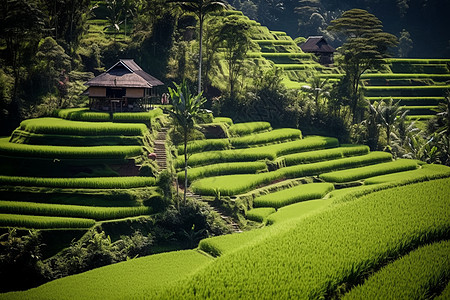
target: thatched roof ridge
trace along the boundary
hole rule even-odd
[[[328,53],[332,53],[336,51],[333,47],[329,45],[323,36],[311,36],[299,47],[305,52],[317,52]]]
[[[133,59],[120,59],[119,61],[105,72],[94,78],[90,80],[86,83],[87,86],[108,87],[125,87],[148,88],[164,85],[162,82],[144,71],[143,71],[141,67],[135,63]]]

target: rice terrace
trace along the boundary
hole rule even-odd
[[[450,299],[450,37],[449,2],[444,0],[393,1],[269,0],[230,1],[220,0],[95,0],[0,0],[0,299]]]

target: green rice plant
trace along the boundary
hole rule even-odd
[[[237,174],[253,174],[262,171],[267,170],[267,164],[263,161],[257,161],[253,162],[240,162],[222,163],[204,166],[202,167],[192,168],[188,170],[188,181],[191,182],[198,179],[206,177],[222,175]],[[185,176],[184,171],[177,172],[178,182],[184,182]]]
[[[307,176],[318,175],[327,172],[339,170],[364,166],[368,166],[369,169],[372,165],[379,164],[379,163],[392,161],[392,157],[391,154],[384,152],[378,152],[374,151],[366,155],[357,156],[338,159],[307,164],[303,164],[286,167],[279,170],[276,170],[285,178],[291,178]]]
[[[9,141],[13,143],[39,145],[64,146],[104,146],[111,145],[109,146],[120,145],[145,145],[146,141],[144,136],[82,136],[68,135],[46,134],[42,134],[32,133],[18,129],[16,129],[12,134]]]
[[[266,131],[271,129],[271,127],[270,123],[266,122],[247,122],[245,123],[237,123],[229,127],[229,133],[234,136],[239,136],[246,135],[262,131]]]
[[[295,219],[303,218],[319,212],[331,205],[334,199],[328,198],[326,199],[321,199],[309,200],[300,202],[283,207],[279,208],[276,212],[272,214],[267,217],[267,224],[273,225],[274,224],[285,223],[291,221]]]
[[[239,137],[230,138],[230,142],[234,148],[243,148],[248,147],[254,145],[268,144],[278,142],[283,142],[293,140],[297,140],[302,138],[302,134],[300,130],[296,129],[288,128],[281,129],[276,129],[271,131],[260,133],[247,135]]]
[[[418,167],[417,162],[413,160],[403,159],[399,159],[391,162],[382,163],[372,166],[367,166],[353,169],[343,170],[327,173],[321,174],[319,177],[324,180],[330,182],[336,182],[340,183],[354,181],[385,174],[395,173],[408,170],[414,170]]]
[[[156,182],[155,178],[151,177],[103,177],[81,178],[45,178],[29,177],[7,176],[0,176],[0,185],[17,186],[49,187],[60,188],[76,188],[99,189],[105,189],[109,188],[120,189],[125,189],[150,186],[154,186]]]
[[[279,45],[295,45],[295,43],[291,40],[252,40],[261,46],[270,45],[274,45],[272,46]]]
[[[23,121],[20,125],[19,129],[33,133],[46,134],[76,135],[81,136],[85,135],[90,136],[124,135],[125,136],[143,136],[148,132],[147,127],[143,124],[121,124],[106,122],[91,122],[71,121],[63,119],[53,118],[40,118],[36,119],[31,119]]]
[[[363,88],[365,95],[370,97],[383,96],[442,96],[446,90],[450,89],[450,85],[435,85],[433,86],[381,86],[383,87],[377,86],[367,86]]]
[[[392,182],[401,181],[405,180],[409,182],[419,182],[429,180],[442,178],[446,177],[450,177],[450,167],[445,166],[436,164],[427,164],[422,166],[418,169],[407,171],[389,174],[372,177],[365,179],[364,184],[369,185],[388,183]]]
[[[216,151],[210,151],[202,153],[195,153],[189,157],[188,163],[190,167],[208,164],[228,162],[232,162],[251,161],[268,159],[273,160],[279,156],[293,153],[318,149],[337,147],[339,143],[337,139],[333,138],[316,136],[317,137],[309,137],[299,140],[277,144],[252,148]],[[178,168],[184,166],[184,157],[180,156],[175,160],[175,166]]]
[[[427,78],[441,80],[445,81],[446,80],[450,79],[450,74],[443,74],[415,73],[383,73],[366,73],[368,74],[364,74],[360,77],[363,79],[377,78],[388,79],[402,79],[423,78]]]
[[[434,298],[436,300],[443,300],[450,299],[450,281],[445,288],[440,295],[439,295]]]
[[[66,109],[58,109],[52,114],[57,117],[69,120],[79,121],[102,122],[107,122],[111,121],[110,113],[106,112],[94,112],[89,110],[89,108],[70,108]]]
[[[352,289],[351,291],[344,295],[343,299],[425,299],[435,291],[442,287],[443,282],[447,282],[450,275],[450,241],[447,240],[420,247],[383,268],[370,277],[362,284]]]
[[[284,160],[285,165],[288,166],[310,163],[326,160],[341,158],[349,156],[354,156],[368,154],[369,152],[369,147],[364,145],[343,145],[343,147],[312,151],[291,154],[279,157],[280,160]]]
[[[15,227],[35,229],[44,229],[67,228],[89,228],[95,225],[95,221],[91,219],[75,218],[58,217],[38,216],[18,215],[12,214],[0,214],[0,227]]]
[[[142,155],[145,149],[141,146],[97,146],[85,147],[63,146],[54,146],[34,145],[10,143],[8,138],[0,139],[0,155],[16,157],[33,157],[59,159],[67,158],[88,159],[120,159]]]
[[[205,178],[194,181],[191,185],[191,188],[195,193],[203,195],[209,195],[213,196],[219,193],[222,195],[227,196],[235,195],[246,192],[258,186],[269,183],[279,178],[279,173],[275,172],[265,172],[267,173],[251,174],[241,174],[218,176]]]
[[[447,237],[450,224],[447,207],[450,203],[445,193],[435,193],[441,189],[449,193],[450,181],[446,180],[406,186],[372,194],[354,201],[327,209],[306,218],[296,219],[291,222],[279,224],[280,232],[272,231],[270,235],[263,238],[253,237],[253,241],[247,242],[244,235],[240,242],[246,246],[222,256],[190,279],[174,288],[167,289],[163,297],[172,298],[186,298],[195,297],[225,298],[229,299],[240,298],[264,298],[267,294],[277,298],[296,299],[317,299],[332,295],[342,285],[350,285],[375,268],[419,245]]]
[[[0,295],[0,299],[67,298],[75,299],[98,298],[132,298],[189,299],[194,298],[263,299],[270,295],[277,298],[294,299],[326,298],[340,291],[339,287],[353,285],[373,270],[421,245],[447,238],[450,224],[447,208],[449,204],[448,196],[450,181],[446,179],[410,185],[372,194],[340,205],[330,207],[308,217],[292,219],[288,222],[278,223],[264,228],[243,233],[210,238],[200,243],[201,249],[217,255],[226,254],[215,260],[196,251],[173,252],[136,259],[57,280],[27,291]]]
[[[405,118],[409,121],[423,121],[430,120],[436,117],[434,116],[436,115],[410,115]]]
[[[257,187],[271,182],[277,180],[285,178],[294,178],[317,175],[327,172],[354,167],[364,166],[388,161],[392,161],[392,157],[389,153],[383,152],[372,152],[366,155],[345,158],[308,164],[296,165],[282,168],[272,172],[262,173],[257,174],[233,175],[218,176],[200,179],[195,181],[191,184],[191,189],[196,193],[204,195],[215,195],[220,192],[223,195],[236,195],[247,192]]]
[[[142,215],[148,215],[152,213],[152,208],[144,206],[136,207],[103,207],[83,206],[69,205],[51,204],[27,202],[4,201],[0,201],[0,214],[13,214],[43,216],[72,217],[91,219],[99,221],[102,220],[117,219]]]
[[[166,288],[167,284],[178,282],[186,279],[213,261],[212,257],[196,250],[186,250],[182,251],[176,251],[152,255],[131,259],[124,262],[113,264],[74,276],[70,276],[52,281],[40,286],[36,289],[32,289],[27,291],[0,294],[0,299],[48,299],[135,299],[147,296],[154,299],[159,298],[155,296]]]
[[[272,207],[276,209],[295,203],[308,200],[319,199],[329,192],[334,189],[334,185],[330,183],[313,183],[309,184],[304,184],[300,185],[287,189],[278,192],[272,193],[255,198],[253,202],[254,207]]]
[[[113,116],[112,120],[113,122],[128,123],[142,123],[148,126],[150,126],[151,122],[151,120],[159,116],[163,115],[163,111],[159,108],[157,108],[147,112],[126,112],[114,113]]]
[[[298,64],[292,63],[288,63],[290,64],[275,64],[276,67],[285,70],[283,71],[300,70],[306,70],[316,68],[318,64],[304,64],[306,63],[301,64],[297,63]]]
[[[187,146],[187,150],[189,154],[200,152],[216,150],[224,150],[230,148],[230,141],[227,139],[206,139],[202,140],[196,140],[188,142]],[[184,153],[184,145],[180,145],[176,147],[179,155],[185,154]]]
[[[262,207],[260,208],[255,208],[250,210],[246,212],[246,218],[253,221],[262,223],[268,216],[276,212],[275,208],[271,207]]]
[[[218,123],[220,122],[228,124],[229,126],[233,125],[233,120],[231,118],[225,117],[216,117],[213,119],[213,123]]]
[[[385,63],[399,63],[418,64],[443,64],[450,63],[450,59],[426,59],[408,58],[388,58],[384,60],[387,62]]]

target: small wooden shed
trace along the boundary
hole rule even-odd
[[[333,59],[333,54],[337,50],[327,43],[323,36],[310,36],[304,43],[299,46],[305,53],[312,53],[316,55],[319,59],[319,63],[323,65],[328,65],[333,64],[334,60]]]
[[[144,111],[149,107],[153,98],[159,99],[158,87],[165,85],[159,80],[145,72],[135,63],[133,59],[121,59],[105,72],[90,80],[85,85],[89,86],[86,93],[89,97],[89,103],[91,110],[116,112],[137,111]]]

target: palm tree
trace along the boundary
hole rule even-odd
[[[391,97],[390,99],[386,101],[382,100],[379,115],[379,119],[381,123],[382,126],[385,127],[387,139],[387,146],[390,147],[391,135],[391,133],[397,117],[401,115],[403,109],[399,106],[399,102],[393,103],[393,99]]]
[[[192,95],[185,81],[180,85],[174,84],[177,90],[168,87],[172,102],[173,107],[173,111],[168,111],[168,112],[182,129],[183,140],[184,144],[184,160],[185,164],[184,167],[185,173],[184,196],[184,204],[186,204],[186,197],[188,177],[187,178],[188,161],[187,144],[189,132],[194,128],[194,120],[201,112],[201,106],[206,102],[206,98],[202,97],[202,92],[196,95]]]
[[[183,10],[194,13],[198,17],[199,21],[199,59],[198,82],[198,94],[202,93],[201,92],[201,85],[202,63],[202,52],[203,30],[203,24],[206,16],[213,12],[219,11],[225,9],[227,5],[224,0],[169,0],[168,2],[178,3]]]

